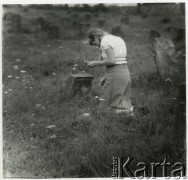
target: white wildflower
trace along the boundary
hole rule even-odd
[[[74,67],[77,67],[78,65],[79,64],[74,64]]]
[[[12,89],[8,89],[9,93],[10,92],[14,91]]]
[[[50,125],[45,128],[50,129],[57,127],[56,126],[56,125]]]
[[[22,73],[26,73],[26,71],[24,70],[19,71]]]
[[[88,40],[83,40],[83,42],[82,40],[83,44],[88,44]]]
[[[18,62],[22,61],[20,59],[16,59],[17,63]]]
[[[71,69],[74,71],[77,69],[74,67]]]
[[[8,178],[13,177],[13,175],[8,171],[5,172],[5,177]]]
[[[12,78],[12,76],[10,75],[8,75],[7,78]]]
[[[171,82],[172,81],[171,78],[167,78],[166,77],[165,82],[169,82],[167,81]]]
[[[14,70],[17,70],[18,68],[17,64],[16,66],[15,64],[13,67]]]
[[[43,105],[39,104],[36,104],[36,107],[41,107]]]
[[[50,139],[53,139],[57,137],[56,135],[52,135],[51,137],[50,135]]]
[[[30,123],[30,126],[34,126],[33,122],[31,125]]]
[[[83,113],[82,116],[87,117],[91,116],[90,115],[89,113]]]
[[[16,79],[20,79],[20,77],[16,76]]]
[[[56,75],[56,73],[51,73],[54,75]]]
[[[4,94],[8,94],[7,90],[6,92],[5,90]]]
[[[81,58],[78,56],[74,59],[77,61]]]

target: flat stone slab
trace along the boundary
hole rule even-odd
[[[66,86],[67,94],[66,92],[67,98],[70,98],[76,95],[77,94],[85,95],[86,94],[90,92],[92,88],[92,81],[94,77],[93,76],[93,75],[86,73],[79,73],[75,74],[70,74],[67,80]]]

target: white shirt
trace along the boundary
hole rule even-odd
[[[106,49],[111,48],[112,48],[117,62],[116,64],[123,64],[128,62],[126,62],[127,50],[126,45],[123,39],[117,36],[111,35],[112,34],[108,34],[104,36],[101,41],[101,45],[100,47],[102,59],[107,59]]]

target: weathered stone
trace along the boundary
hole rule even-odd
[[[154,38],[152,42],[154,53],[155,51],[155,63],[158,69],[159,74],[164,78],[167,78],[172,77],[172,78],[177,75],[178,71],[178,66],[176,58],[175,48],[174,44],[170,38],[168,37],[161,37],[157,38]]]
[[[185,41],[185,29],[184,28],[181,28],[177,29],[177,34],[175,39],[178,41],[182,41],[181,40]]]
[[[4,15],[4,21],[6,21],[6,23],[9,27],[10,32],[20,32],[22,31],[21,20],[21,16],[18,14],[8,13]]]
[[[83,30],[88,30],[86,29],[90,28],[91,24],[88,22],[83,22],[81,23],[80,24],[80,25]]]
[[[174,123],[174,139],[176,144],[183,145],[185,143],[186,137],[186,84],[184,83],[180,83],[182,84],[179,84],[178,96],[177,100],[177,104],[176,117]]]
[[[77,20],[73,20],[72,23],[72,27],[76,29],[77,28],[79,28],[80,24],[81,23]]]
[[[116,35],[122,36],[123,34],[122,29],[121,31],[121,26],[116,26],[111,29],[111,34]]]
[[[65,26],[66,25],[70,22],[71,19],[67,17],[64,17],[60,19],[60,22],[63,23],[61,24]]]
[[[79,18],[79,14],[75,13],[71,15],[71,19],[78,19]]]
[[[105,20],[103,19],[99,19],[98,21],[98,25],[101,27],[103,27],[105,24]]]
[[[86,94],[90,91],[92,87],[92,83],[93,77],[91,74],[85,73],[80,73],[76,74],[70,74],[67,80],[67,84],[66,82],[67,88],[67,98],[70,98],[77,94],[81,94],[82,95]]]
[[[166,17],[162,19],[161,22],[162,23],[169,23],[171,21],[170,18]]]
[[[129,15],[128,14],[124,14],[121,18],[121,24],[124,24],[125,25],[129,23]]]
[[[92,17],[91,14],[87,13],[84,15],[84,17],[86,21],[90,21]]]
[[[59,37],[59,27],[55,26],[49,26],[47,30],[48,37],[52,39],[58,39]]]

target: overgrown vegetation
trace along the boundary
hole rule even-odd
[[[179,4],[174,4],[165,9],[165,15],[156,10],[154,6],[143,12],[138,15],[136,7],[107,7],[100,5],[93,7],[86,5],[79,7],[40,5],[24,6],[9,5],[4,7],[4,14],[16,13],[22,16],[22,28],[30,30],[13,33],[7,30],[9,26],[4,19],[3,30],[3,121],[4,177],[54,178],[59,177],[112,177],[112,156],[127,157],[134,157],[134,161],[131,165],[132,169],[136,168],[137,162],[141,161],[149,163],[154,162],[163,162],[165,156],[172,163],[177,161],[185,164],[185,149],[183,145],[185,140],[181,139],[178,147],[174,140],[174,123],[177,109],[178,84],[185,81],[185,43],[181,40],[176,40],[176,31],[166,31],[167,27],[177,28],[185,26],[184,22],[185,18],[181,11]],[[135,107],[147,107],[147,111],[136,111],[135,116],[131,117],[125,114],[116,114],[98,108],[98,103],[94,96],[99,94],[98,80],[105,74],[105,67],[90,69],[83,64],[84,59],[95,60],[98,56],[99,50],[89,46],[85,37],[87,31],[80,26],[79,22],[90,22],[90,28],[98,26],[98,20],[102,18],[106,21],[102,28],[109,32],[115,26],[121,26],[122,36],[127,45],[128,51],[127,59],[132,78],[132,101]],[[161,34],[170,36],[174,41],[176,47],[178,62],[181,74],[176,74],[177,78],[170,82],[160,78],[156,72],[149,36],[150,28],[156,28]],[[81,71],[85,71],[94,75],[93,88],[91,94],[82,97],[77,95],[71,99],[66,100],[66,79],[76,63]],[[59,39],[50,38],[35,20],[39,18],[43,18],[48,22],[59,28]],[[129,13],[129,23],[121,25],[121,11]],[[75,21],[79,21],[77,28],[75,30]],[[115,14],[114,10],[118,10],[119,14]],[[176,10],[171,11],[171,6]],[[160,171],[156,176],[161,176]],[[98,11],[92,11],[95,7]],[[80,34],[83,30],[84,34]]]

